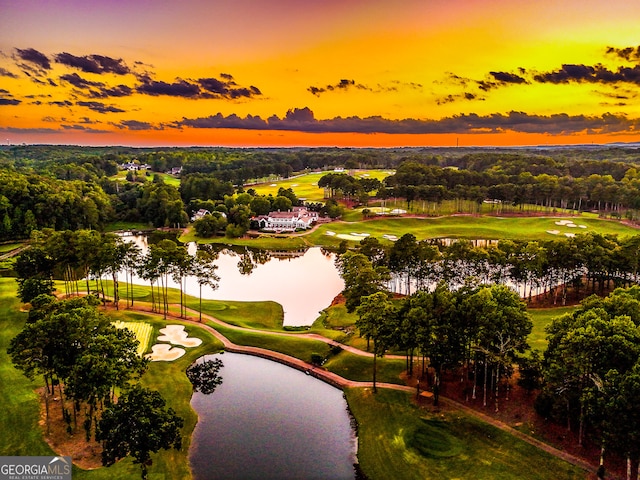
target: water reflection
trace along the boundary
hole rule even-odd
[[[240,354],[226,353],[207,358],[223,358],[225,379],[212,396],[195,393],[191,402],[198,415],[199,420],[192,437],[190,460],[194,478],[198,480],[209,479],[241,480],[262,479],[351,479],[355,477],[353,465],[356,461],[357,439],[351,424],[346,402],[341,391],[311,376],[272,361]]]
[[[318,247],[314,247],[306,250],[291,252],[271,252],[246,249],[236,252],[230,249],[220,250],[214,263],[218,267],[215,273],[220,278],[216,290],[207,285],[202,285],[202,298],[209,299],[235,301],[274,301],[282,305],[284,312],[284,326],[298,326],[311,325],[317,318],[322,310],[329,306],[333,300],[344,288],[344,284],[334,264],[334,255]],[[191,276],[186,278],[184,289],[187,294],[199,298],[199,286],[197,277]],[[143,236],[131,236],[124,239],[137,243],[144,254],[148,248],[147,238]],[[190,254],[195,254],[197,247],[193,242],[187,246]],[[147,281],[134,276],[133,283],[149,285]],[[180,288],[178,284],[169,279],[168,287]]]
[[[223,378],[219,374],[220,369],[223,367],[223,362],[218,358],[213,358],[211,359],[204,359],[199,362],[197,361],[191,365],[186,370],[186,375],[192,384],[194,392],[199,392],[205,395],[209,395],[213,393],[218,386],[222,384]]]

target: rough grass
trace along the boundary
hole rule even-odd
[[[345,393],[350,409],[359,425],[359,463],[367,478],[379,480],[448,479],[493,479],[546,480],[585,479],[585,472],[538,449],[492,426],[456,411],[443,410],[438,412],[416,407],[409,393],[379,389],[377,394],[372,394],[370,389],[347,389]]]

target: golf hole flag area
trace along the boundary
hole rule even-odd
[[[157,339],[158,342],[169,342],[167,343],[157,343],[151,347],[151,353],[146,356],[152,361],[172,361],[183,356],[186,352],[184,348],[175,347],[172,345],[178,345],[187,348],[192,348],[201,345],[202,340],[196,337],[189,337],[187,333],[182,325],[168,325],[160,330],[161,335]]]

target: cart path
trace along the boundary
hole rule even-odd
[[[209,332],[224,345],[225,350],[233,353],[248,354],[275,361],[302,371],[340,389],[349,388],[373,388],[373,382],[362,382],[349,380],[339,375],[285,354],[257,347],[237,345],[212,327],[206,324],[190,318],[182,318],[167,313],[167,319],[184,322],[197,326]],[[552,455],[592,473],[596,472],[597,466],[592,464],[581,458],[554,447],[517,430],[503,422],[454,400],[440,396],[441,402],[446,404],[512,435]],[[373,354],[340,343],[317,334],[291,334],[251,329],[232,325],[206,314],[202,314],[203,319],[230,328],[272,335],[280,335],[300,337],[323,341],[328,344],[338,346],[357,355],[373,357]],[[415,388],[405,385],[375,382],[377,387],[417,393]],[[133,306],[126,309],[148,313],[159,313]],[[419,395],[428,397],[432,396],[431,392],[422,391]],[[199,314],[196,310],[188,309],[192,313]],[[405,356],[392,356],[400,359]]]

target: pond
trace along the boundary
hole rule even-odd
[[[334,264],[335,254],[325,253],[320,247],[314,247],[301,252],[271,253],[246,251],[238,253],[227,249],[221,251],[215,263],[219,268],[215,271],[219,277],[218,288],[214,290],[207,286],[202,287],[202,297],[208,299],[237,301],[275,301],[282,305],[284,312],[284,326],[300,326],[311,325],[318,317],[321,311],[329,306],[333,300],[344,288],[344,284]],[[186,293],[199,298],[199,286],[195,277],[189,277],[186,282]],[[125,240],[135,242],[145,254],[148,247],[146,237],[125,237]],[[136,283],[149,285],[143,279],[133,277]],[[196,244],[189,244],[190,253],[195,254]],[[169,287],[180,288],[177,284],[169,281]]]
[[[191,403],[200,418],[191,439],[190,464],[196,480],[214,479],[240,480],[263,479],[354,479],[357,448],[357,441],[342,391],[304,373],[273,361],[241,354],[225,353],[204,358],[220,358],[224,365],[220,371],[223,381],[211,395],[194,393]]]

